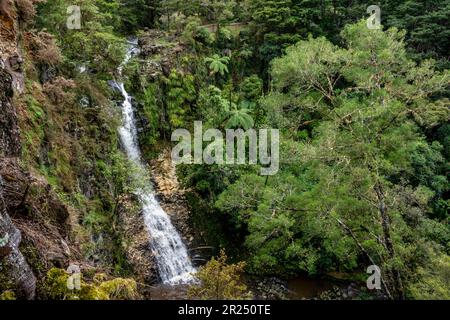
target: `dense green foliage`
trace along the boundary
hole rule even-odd
[[[131,188],[127,179],[130,168],[119,149],[116,131],[118,120],[107,81],[112,79],[124,56],[125,36],[132,35],[151,39],[159,52],[136,58],[125,67],[128,88],[133,92],[141,124],[140,141],[145,156],[149,158],[170,141],[171,132],[177,128],[191,129],[195,120],[202,120],[205,128],[277,128],[281,131],[280,170],[275,176],[261,177],[257,166],[201,165],[178,166],[178,176],[188,190],[194,228],[201,229],[204,242],[217,247],[225,246],[233,259],[246,260],[245,271],[256,275],[294,276],[298,274],[322,275],[332,271],[364,274],[369,265],[378,265],[382,269],[384,294],[390,298],[448,299],[450,295],[449,276],[450,233],[449,164],[450,159],[449,90],[449,30],[450,0],[380,0],[382,30],[367,29],[367,2],[344,0],[194,0],[190,1],[172,0],[48,0],[37,3],[37,15],[33,27],[40,31],[29,35],[26,51],[33,59],[27,70],[28,80],[23,104],[27,106],[27,120],[22,123],[25,162],[43,173],[66,201],[81,211],[82,238],[86,240],[84,254],[93,259],[101,252],[110,252],[105,259],[119,274],[128,271],[116,225],[118,199]],[[208,263],[198,274],[204,283],[192,290],[202,298],[247,298],[247,289],[236,281],[245,264],[227,265],[223,256]],[[63,286],[66,274],[53,268],[46,278],[47,294],[54,298],[79,298],[67,295]],[[79,30],[66,29],[67,6],[81,5],[83,27]],[[85,285],[89,298],[116,298],[105,287],[115,283]],[[231,286],[215,297],[208,284],[217,281]],[[135,283],[127,282],[124,295],[117,298],[135,297]],[[156,37],[143,28],[153,28],[163,32]],[[149,72],[149,65],[159,65],[158,72]],[[210,273],[218,270],[224,274],[214,277]]]
[[[427,216],[430,211],[428,204],[448,186],[443,158],[430,160],[434,165],[427,165],[426,173],[418,162],[426,162],[425,158],[442,157],[437,151],[443,148],[437,141],[428,144],[421,128],[430,129],[449,119],[448,100],[435,101],[428,98],[445,90],[450,74],[434,72],[431,63],[427,62],[417,66],[407,58],[399,40],[403,36],[394,29],[385,33],[364,28],[364,22],[346,27],[341,34],[347,45],[345,49],[335,47],[324,38],[305,40],[288,49],[285,57],[275,60],[272,67],[274,90],[263,99],[270,125],[286,130],[283,150],[281,156],[284,177],[277,177],[265,187],[261,178],[244,177],[220,196],[217,204],[221,209],[244,218],[251,233],[245,243],[255,254],[254,266],[256,270],[299,269],[314,273],[338,268],[350,270],[356,268],[361,257],[382,267],[393,290],[399,290],[401,284],[395,273],[400,272],[405,280],[415,273],[410,271],[408,262],[425,259],[430,246],[441,245],[444,253],[448,251],[448,236],[437,243],[429,243],[433,238],[418,231],[433,223]],[[242,189],[261,192],[251,196],[256,206],[242,212]]]
[[[261,177],[255,166],[185,165],[179,167],[179,177],[192,192],[189,196],[192,205],[194,225],[207,231],[205,238],[208,244],[227,246],[232,255],[247,259],[247,271],[259,275],[293,275],[306,272],[314,276],[333,271],[364,273],[368,265],[375,264],[382,268],[384,293],[390,298],[448,298],[447,279],[450,232],[449,225],[448,137],[449,101],[448,40],[445,16],[449,9],[449,1],[380,1],[384,30],[371,30],[366,27],[366,3],[358,1],[272,1],[250,0],[240,2],[211,0],[212,9],[206,12],[194,2],[166,7],[166,28],[187,46],[170,75],[169,82],[178,73],[195,86],[195,94],[177,78],[176,104],[170,87],[156,93],[154,101],[162,101],[159,118],[170,122],[158,124],[158,137],[169,137],[172,126],[192,128],[193,120],[201,120],[206,128],[279,128],[282,134],[280,172],[274,176]],[[221,5],[231,8],[219,17],[213,7]],[[212,33],[201,24],[218,23]],[[232,22],[242,23],[234,29]]]

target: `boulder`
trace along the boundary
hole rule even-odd
[[[8,213],[3,195],[4,181],[0,176],[0,238],[3,239],[1,249],[3,256],[0,256],[0,264],[2,268],[1,272],[10,282],[18,297],[23,297],[27,299],[34,299],[36,287],[36,279],[30,267],[19,249],[22,237],[22,235],[18,228],[14,225]],[[4,288],[8,290],[12,288]]]

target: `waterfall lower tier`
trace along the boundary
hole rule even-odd
[[[192,274],[196,271],[192,264],[188,254],[187,249],[176,229],[171,222],[170,218],[161,207],[154,195],[151,182],[147,175],[146,168],[142,160],[138,143],[138,139],[135,118],[130,96],[125,89],[124,84],[120,82],[114,82],[114,86],[120,91],[124,99],[122,106],[122,114],[123,116],[122,125],[119,129],[119,134],[125,151],[128,157],[136,166],[139,173],[135,174],[134,178],[144,182],[139,184],[144,186],[135,191],[142,205],[145,224],[150,235],[150,245],[153,251],[157,264],[160,277],[164,283],[171,284],[186,283],[193,280]],[[123,64],[126,64],[136,50],[134,45],[128,52]],[[120,75],[122,71],[122,65],[118,70]]]

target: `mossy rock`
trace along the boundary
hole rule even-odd
[[[43,285],[42,291],[47,299],[58,300],[129,300],[138,298],[139,296],[135,280],[131,279],[116,278],[108,281],[105,281],[107,277],[105,274],[98,274],[94,276],[94,284],[89,284],[84,281],[80,273],[80,290],[73,290],[69,289],[67,284],[70,276],[63,269],[52,268],[48,273]]]
[[[103,282],[99,285],[99,290],[108,296],[112,300],[133,300],[139,297],[135,280],[129,279],[120,278],[116,278],[111,280]]]
[[[12,291],[7,290],[0,294],[0,300],[16,300],[16,296],[14,292]]]

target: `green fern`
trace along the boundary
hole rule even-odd
[[[226,120],[225,127],[230,129],[235,128],[241,128],[247,130],[254,126],[254,122],[253,118],[251,114],[252,113],[252,109],[253,103],[246,101],[242,101],[238,108],[234,102],[229,109],[226,114]]]
[[[219,74],[222,76],[229,72],[228,68],[227,66],[230,61],[230,58],[225,56],[221,57],[217,54],[216,54],[211,57],[208,57],[204,59],[205,63],[209,63],[210,75]]]

